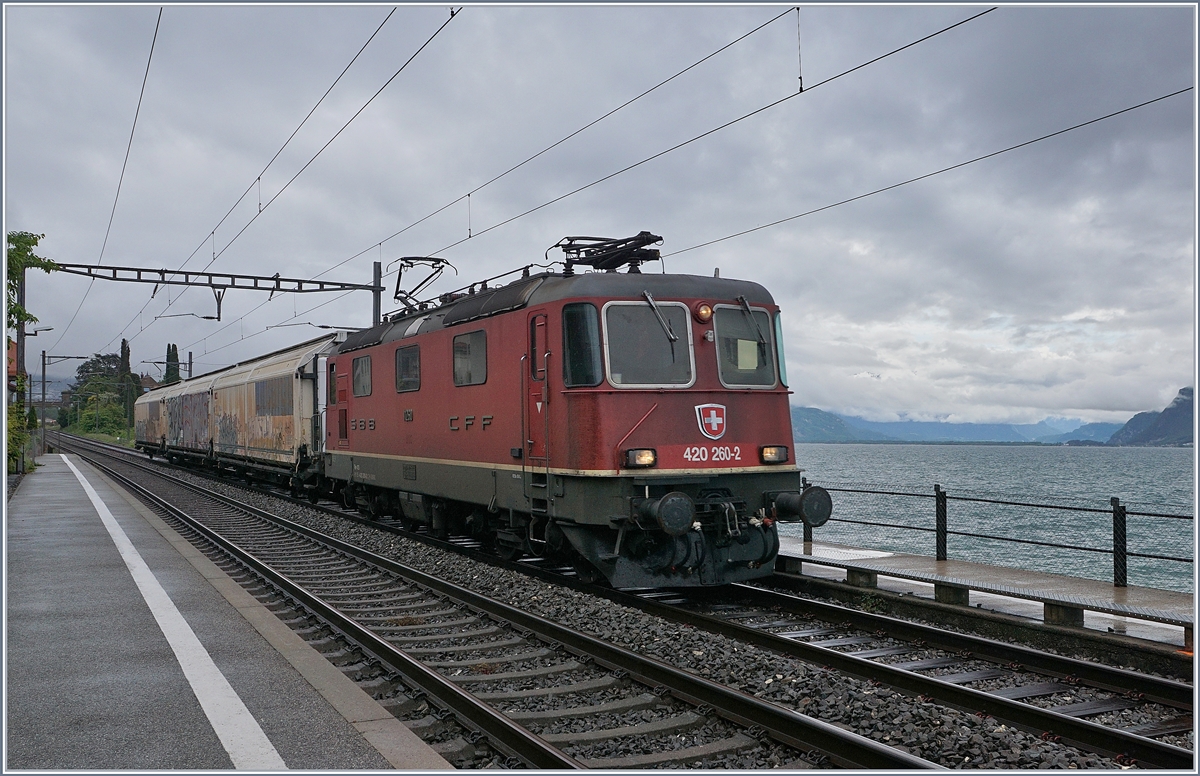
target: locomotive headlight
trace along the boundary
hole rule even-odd
[[[712,318],[713,310],[709,304],[704,302],[699,302],[693,309],[694,317],[701,323],[706,323]]]
[[[760,458],[763,463],[771,464],[786,463],[789,459],[789,449],[785,446],[765,446],[760,449]]]
[[[625,463],[628,468],[642,468],[651,467],[655,465],[657,461],[656,451],[653,449],[630,449],[625,452]]]

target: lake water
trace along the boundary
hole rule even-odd
[[[1113,448],[1056,446],[796,444],[796,460],[811,482],[832,488],[898,491],[930,496],[917,498],[832,492],[835,519],[814,531],[814,539],[875,549],[929,555],[935,552],[934,533],[836,522],[842,518],[933,529],[935,524],[934,483],[954,496],[1102,509],[1105,514],[948,501],[948,530],[1112,550],[1111,497],[1118,497],[1129,511],[1194,516],[1194,450],[1185,448]],[[1113,581],[1113,555],[1035,546],[969,536],[948,536],[948,556],[952,558]],[[1130,515],[1127,519],[1128,552],[1194,559],[1195,537],[1194,521]],[[1194,592],[1194,564],[1166,560],[1129,558],[1127,584]],[[785,535],[802,536],[800,524],[780,526]]]

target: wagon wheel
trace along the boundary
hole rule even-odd
[[[495,545],[495,549],[497,556],[506,561],[514,561],[520,558],[523,553],[521,547],[512,545],[498,540]]]
[[[595,584],[604,579],[602,572],[595,566],[584,558],[580,557],[575,559],[573,563],[573,567],[579,580],[585,584]]]

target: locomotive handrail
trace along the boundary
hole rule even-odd
[[[617,465],[618,472],[621,467],[621,460],[620,451],[621,447],[624,443],[633,433],[649,416],[658,406],[657,401],[647,412],[625,435],[616,445],[614,449],[614,453]]]

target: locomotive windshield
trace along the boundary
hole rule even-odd
[[[688,387],[694,382],[691,340],[691,328],[688,324],[689,312],[684,304],[668,302],[655,302],[654,306],[643,302],[612,302],[604,307],[605,350],[610,382],[617,386],[658,387]],[[678,333],[674,342],[666,332]]]
[[[770,337],[773,329],[769,315],[763,310],[725,306],[718,306],[713,314],[718,356],[718,367],[722,383],[727,386],[772,387],[776,382]]]

